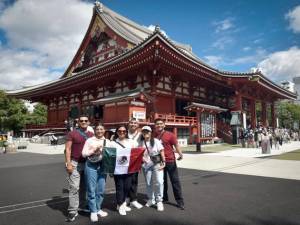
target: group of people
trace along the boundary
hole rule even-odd
[[[109,147],[116,148],[120,153],[125,149],[144,148],[143,160],[141,170],[145,177],[147,200],[145,206],[147,207],[156,206],[158,211],[163,211],[164,207],[163,202],[168,202],[168,182],[167,177],[169,176],[173,189],[174,196],[177,203],[178,208],[184,210],[184,200],[182,194],[182,190],[177,168],[175,151],[178,155],[177,160],[184,158],[178,145],[176,136],[171,132],[165,130],[165,122],[161,119],[154,120],[154,130],[149,126],[144,126],[139,130],[139,122],[133,118],[128,123],[128,127],[124,125],[119,125],[110,139],[106,138],[106,131],[104,126],[99,124],[94,127],[94,133],[88,130],[89,120],[87,116],[81,115],[78,121],[78,128],[74,129],[68,133],[66,143],[65,157],[66,165],[66,170],[68,174],[69,194],[68,216],[66,220],[70,222],[75,220],[80,210],[90,212],[90,220],[94,222],[98,221],[99,217],[104,217],[109,214],[102,209],[102,203],[105,196],[105,187],[107,176],[103,171],[102,159],[104,147]],[[138,178],[139,172],[134,173],[120,174],[110,174],[114,180],[116,192],[116,208],[120,215],[124,216],[133,208],[141,209],[143,206],[138,200],[137,196],[138,190]]]
[[[242,129],[239,136],[242,146],[242,147],[255,148],[261,148],[263,154],[269,154],[271,149],[274,147],[275,149],[279,149],[279,146],[282,146],[283,143],[287,143],[291,141],[292,140],[298,140],[299,136],[297,132],[290,130],[282,128],[276,128],[274,129],[269,127],[269,128],[265,127],[260,124],[254,129],[253,130],[250,126],[246,129]]]

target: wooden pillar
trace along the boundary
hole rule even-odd
[[[56,113],[55,124],[59,123],[59,97],[58,97],[55,102]]]
[[[267,111],[266,102],[261,101],[263,102],[261,102],[262,112],[262,121],[261,121],[263,126],[266,127],[267,125]]]
[[[242,111],[242,98],[241,94],[237,91],[236,90],[235,100],[235,104],[234,111]]]
[[[189,130],[189,144],[192,144],[193,142],[193,128],[191,124],[190,123]]]
[[[251,127],[253,130],[256,126],[256,112],[255,101],[256,103],[255,99],[251,99],[250,101],[250,105],[251,121]]]
[[[197,115],[196,113],[197,117],[197,141],[195,142],[200,143],[201,141],[201,115],[200,111],[197,111]]]
[[[272,123],[271,121],[271,125],[273,128],[277,128],[276,120],[275,111],[275,104],[273,101],[271,104],[271,119]]]

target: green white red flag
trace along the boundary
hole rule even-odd
[[[144,152],[144,148],[120,148],[108,147],[104,147],[103,152],[102,164],[103,172],[106,173],[119,175],[122,174],[128,174],[137,172],[141,169],[143,156]]]

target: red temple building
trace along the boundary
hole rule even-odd
[[[15,91],[7,91],[8,95],[34,102],[40,102],[48,106],[48,119],[46,125],[28,125],[25,130],[29,136],[50,129],[64,129],[64,120],[75,118],[82,113],[88,114],[93,122],[101,122],[108,128],[113,128],[118,124],[127,123],[130,117],[138,118],[141,124],[152,125],[155,118],[162,118],[166,120],[167,129],[171,130],[181,139],[187,140],[189,143],[206,141],[218,137],[228,142],[232,140],[230,123],[246,127],[250,125],[254,128],[259,121],[266,126],[276,127],[275,102],[282,99],[296,99],[297,95],[282,88],[264,76],[260,71],[241,73],[221,71],[206,64],[193,54],[190,46],[178,43],[168,38],[160,31],[159,27],[152,31],[114,12],[97,1],[94,7],[92,19],[82,42],[72,61],[62,76],[57,80]]]

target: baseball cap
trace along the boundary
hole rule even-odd
[[[152,130],[150,126],[143,126],[142,128],[142,132],[144,130],[146,130],[151,132]]]

